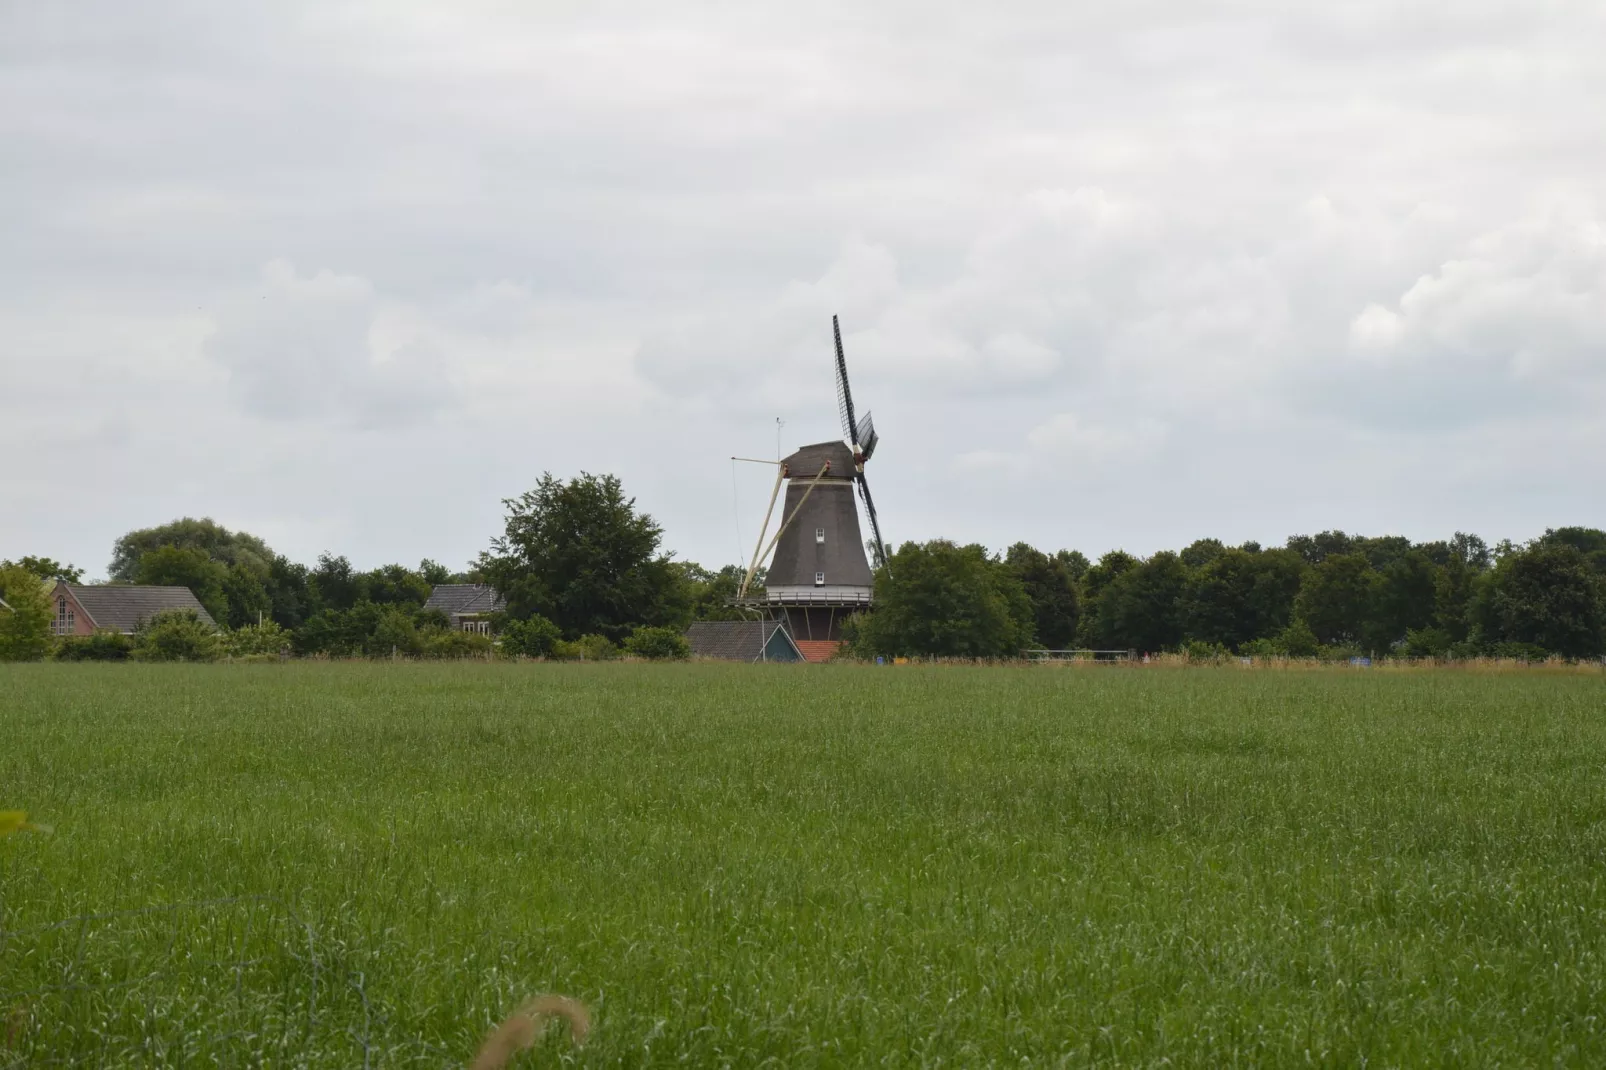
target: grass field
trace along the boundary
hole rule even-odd
[[[567,992],[593,1007],[593,1039],[577,1052],[556,1031],[527,1064],[640,1065],[1606,1065],[1606,678],[1584,674],[1427,672],[558,665],[291,664],[255,666],[29,666],[0,668],[0,807],[24,807],[56,832],[0,840],[0,1064],[461,1065],[491,1024],[530,992]]]

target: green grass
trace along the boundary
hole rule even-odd
[[[594,1009],[593,1041],[576,1052],[555,1033],[527,1064],[640,1065],[1606,1065],[1606,680],[1598,675],[1432,672],[555,665],[294,664],[255,666],[0,666],[0,807],[23,807],[56,832],[0,840],[0,1064],[462,1065],[495,1020],[534,991],[574,994]]]

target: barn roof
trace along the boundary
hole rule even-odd
[[[214,628],[218,625],[188,587],[178,586],[128,585],[120,584],[86,585],[63,583],[77,603],[89,616],[95,627],[129,633],[158,613],[174,610],[192,610],[205,623]]]
[[[791,641],[780,622],[770,620],[750,621],[700,621],[692,623],[685,634],[694,656],[727,660],[754,662],[759,660],[778,630]]]
[[[424,608],[438,610],[449,615],[480,614],[505,611],[505,602],[492,586],[481,584],[440,584],[433,587]]]

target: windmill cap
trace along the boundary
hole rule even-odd
[[[790,478],[811,478],[817,475],[822,467],[829,465],[826,477],[847,479],[852,478],[855,466],[855,458],[851,448],[839,441],[830,441],[801,447],[782,462],[786,467]]]

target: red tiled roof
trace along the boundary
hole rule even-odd
[[[840,641],[822,640],[805,640],[799,639],[794,642],[806,660],[811,663],[829,661],[838,651],[842,645]]]

